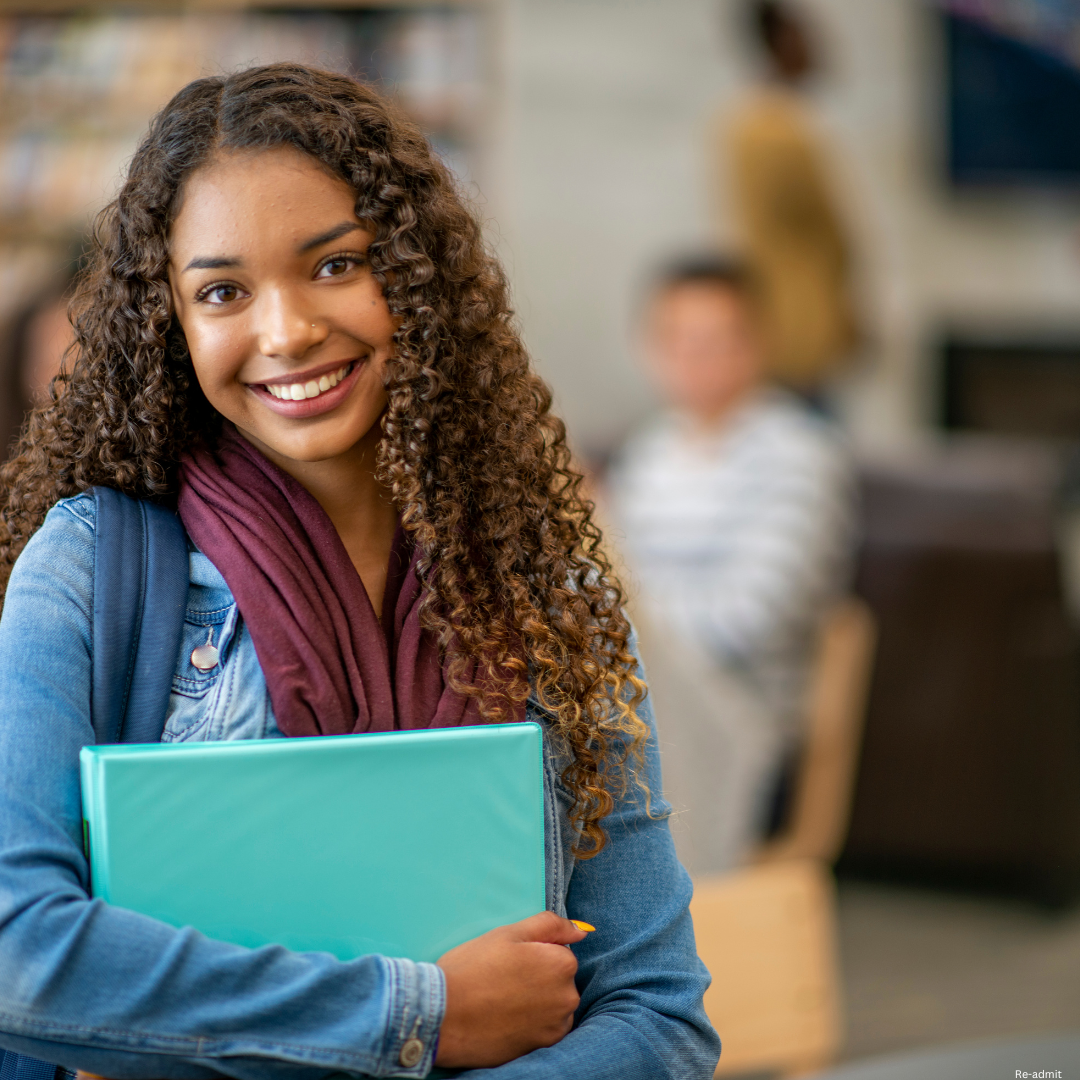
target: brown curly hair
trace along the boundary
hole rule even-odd
[[[639,760],[648,729],[635,713],[645,688],[636,674],[622,598],[567,447],[564,424],[550,413],[551,391],[533,372],[512,318],[504,273],[483,242],[480,225],[422,134],[374,89],[341,75],[296,64],[277,64],[195,81],[179,92],[153,121],[118,195],[94,223],[90,263],[71,307],[75,338],[71,362],[53,384],[50,401],[30,415],[13,458],[0,471],[0,588],[23,547],[56,501],[98,484],[169,504],[176,496],[178,459],[193,444],[213,445],[222,424],[195,380],[182,329],[174,318],[167,276],[169,230],[187,177],[219,152],[291,146],[311,156],[356,191],[356,213],[374,235],[367,256],[394,315],[401,319],[386,377],[388,397],[377,469],[422,554],[420,572],[427,589],[421,616],[448,656],[451,684],[478,697],[481,714],[494,723],[515,714],[532,687],[570,761],[562,777],[573,797],[572,819],[580,830],[579,857],[595,854],[605,844],[601,822]],[[463,685],[462,676],[474,662],[482,671],[474,685]]]

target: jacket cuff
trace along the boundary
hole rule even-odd
[[[426,1077],[433,1066],[439,1032],[445,1011],[446,998],[445,975],[436,964],[416,962],[400,958],[384,958],[387,965],[390,989],[389,1011],[381,1076],[419,1078]]]

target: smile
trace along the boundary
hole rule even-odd
[[[287,400],[298,401],[316,398],[332,389],[349,374],[355,362],[349,362],[339,369],[303,383],[295,383],[283,385],[269,384],[264,387],[271,395],[280,400]]]
[[[273,381],[247,384],[249,390],[271,411],[294,420],[306,419],[332,412],[346,399],[368,365],[369,357],[358,357],[346,361],[333,368],[316,369],[306,373],[297,373],[300,377],[289,383],[282,376]]]

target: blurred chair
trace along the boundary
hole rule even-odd
[[[816,858],[829,865],[838,857],[846,838],[859,759],[859,752],[876,640],[876,624],[867,604],[852,596],[839,601],[823,618],[816,658],[807,692],[805,740],[796,766],[791,804],[778,834],[749,853],[749,862],[770,861],[783,858]],[[724,868],[709,859],[709,848],[700,838],[701,823],[691,824],[694,797],[707,797],[687,781],[687,760],[698,760],[683,752],[673,754],[675,740],[698,746],[703,754],[720,754],[724,748],[708,737],[723,726],[716,709],[738,709],[740,705],[731,685],[717,686],[718,674],[687,642],[674,640],[656,626],[643,606],[636,605],[633,612],[656,710],[666,788],[677,806],[671,829],[681,859],[694,876]],[[727,777],[736,784],[761,776],[760,762],[743,762],[749,777]],[[746,792],[740,797],[749,812],[753,797]],[[769,757],[768,747],[764,742],[760,752]]]
[[[704,999],[705,1010],[724,1041],[717,1075],[777,1070],[784,1078],[810,1075],[834,1062],[842,1041],[841,982],[837,954],[834,886],[829,872],[815,860],[791,859],[756,866],[696,883],[691,908],[699,955],[714,977]]]
[[[791,810],[781,832],[760,847],[754,861],[765,862],[791,858],[814,858],[831,865],[843,849],[849,822],[876,640],[876,623],[867,604],[856,598],[846,598],[829,612],[821,628],[817,657],[807,697],[806,740],[797,770]]]

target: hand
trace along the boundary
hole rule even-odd
[[[437,961],[446,977],[446,1009],[440,1032],[435,1065],[451,1068],[477,1068],[498,1066],[539,1048],[556,1044],[570,1031],[579,999],[574,980],[578,962],[567,945],[581,941],[587,934],[569,921],[547,911],[511,925],[500,927],[450,950]]]

